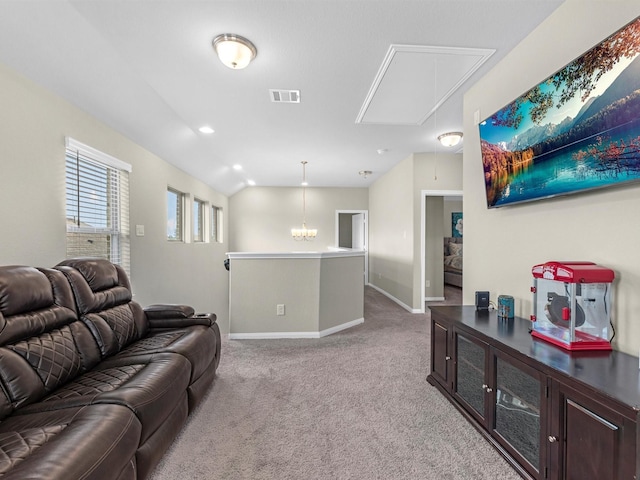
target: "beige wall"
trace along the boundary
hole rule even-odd
[[[319,293],[320,289],[320,259],[232,259],[230,267],[230,334],[290,332],[318,332]],[[276,307],[279,303],[285,305],[285,316],[277,316]]]
[[[370,265],[369,282],[384,291],[412,310],[419,310],[423,308],[421,304],[423,287],[421,275],[421,230],[423,207],[423,190],[438,191],[462,191],[462,159],[460,155],[441,153],[416,153],[405,159],[372,185],[369,190],[370,220],[370,247],[369,251]],[[437,215],[440,222],[442,213]]]
[[[640,306],[640,250],[634,247],[640,242],[640,224],[636,220],[640,205],[640,188],[638,184],[624,187],[488,210],[486,206],[478,131],[473,121],[475,112],[480,110],[480,118],[485,118],[561,68],[640,14],[640,2],[618,1],[587,2],[572,0],[566,2],[494,68],[467,92],[464,103],[464,128],[465,140],[463,178],[464,188],[464,303],[473,304],[475,290],[489,290],[494,301],[498,294],[514,295],[516,302],[516,314],[527,317],[532,313],[531,270],[533,265],[551,260],[589,260],[615,269],[618,278],[615,287],[613,315],[617,333],[614,348],[636,355],[640,346],[640,323],[636,320]]]
[[[235,194],[229,200],[229,210],[233,220],[229,228],[230,251],[241,252],[279,252],[302,251],[324,251],[330,246],[335,246],[335,210],[368,210],[368,190],[364,188],[306,188],[306,210],[307,228],[318,228],[318,236],[313,242],[294,241],[291,236],[291,228],[300,228],[302,223],[302,188],[272,187],[249,187]]]
[[[145,225],[145,237],[131,236],[131,279],[136,300],[143,305],[166,302],[191,304],[199,311],[213,311],[219,316],[221,326],[228,324],[228,276],[222,265],[228,244],[171,244],[166,241],[166,188],[168,184],[228,210],[227,198],[155,156],[69,103],[19,76],[4,66],[0,66],[0,130],[2,134],[0,145],[0,217],[3,223],[0,250],[0,265],[17,264],[51,267],[65,257],[65,137],[69,136],[131,164],[133,169],[130,178],[130,222],[133,233],[136,224]]]
[[[323,331],[338,327],[364,318],[364,256],[335,258],[321,259],[319,303],[319,330]]]
[[[445,203],[442,196],[426,196],[425,221],[425,280],[429,282],[429,286],[425,286],[425,298],[444,298],[444,286],[443,243],[444,231],[442,219]]]
[[[230,272],[230,333],[237,336],[247,335],[268,336],[275,334],[295,337],[299,334],[325,334],[329,331],[364,318],[364,283],[363,279],[364,257],[360,255],[335,258],[232,258]],[[278,304],[284,305],[285,315],[277,315]]]
[[[412,188],[414,172],[414,158],[410,156],[392,169],[372,185],[369,190],[369,283],[388,293],[408,307],[412,307],[413,282],[412,277],[414,256],[413,255],[413,230],[414,226],[413,215],[413,195]]]

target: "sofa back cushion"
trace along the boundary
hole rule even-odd
[[[54,297],[51,285],[47,277],[39,272],[33,267],[11,266],[4,267],[0,279],[0,311],[3,316],[8,316],[41,309],[51,306],[54,302]],[[64,302],[72,299],[68,298],[60,300]],[[73,307],[73,301],[69,304]],[[3,328],[7,323],[3,322]]]
[[[0,381],[3,387],[0,396],[0,419],[21,406],[34,402],[91,368],[99,361],[100,357],[96,342],[84,324],[78,319],[71,290],[64,276],[56,270],[21,266],[2,266],[0,270]]]
[[[132,298],[130,283],[123,268],[104,259],[94,258],[80,258],[62,261],[55,268],[63,272],[72,288],[78,313],[95,338],[103,358],[113,355],[135,341],[145,336],[148,330],[148,322],[141,307]]]

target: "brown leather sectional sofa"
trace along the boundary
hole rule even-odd
[[[142,309],[132,298],[129,280],[121,267],[100,259],[75,259],[62,262],[52,269],[23,266],[0,266],[0,444],[0,476],[5,480],[45,479],[49,480],[98,479],[146,479],[185,422],[188,415],[201,400],[212,383],[220,358],[220,334],[214,314],[195,314],[189,306],[157,305]]]

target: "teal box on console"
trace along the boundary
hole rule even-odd
[[[512,296],[504,295],[499,295],[497,302],[497,308],[498,316],[502,318],[514,318],[514,299]]]

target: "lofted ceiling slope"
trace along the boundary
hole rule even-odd
[[[122,1],[4,0],[0,2],[0,62],[73,103],[153,153],[229,196],[253,181],[262,186],[294,186],[300,183],[300,161],[306,160],[310,186],[366,187],[412,152],[444,151],[435,138],[445,131],[462,130],[462,100],[464,92],[563,2],[559,0],[268,0],[245,1],[137,0]],[[475,58],[453,61],[453,76],[437,69],[433,82],[415,82],[390,70],[383,83],[386,97],[372,97],[378,104],[368,122],[366,102],[392,45],[496,51],[473,69]],[[258,49],[257,57],[246,69],[235,71],[220,64],[210,44],[219,33],[235,33],[250,39]],[[301,103],[272,103],[269,89],[300,89]],[[406,122],[406,110],[416,105],[417,121]],[[206,124],[216,131],[208,136],[197,130]],[[362,169],[374,172],[365,179],[357,174]]]

